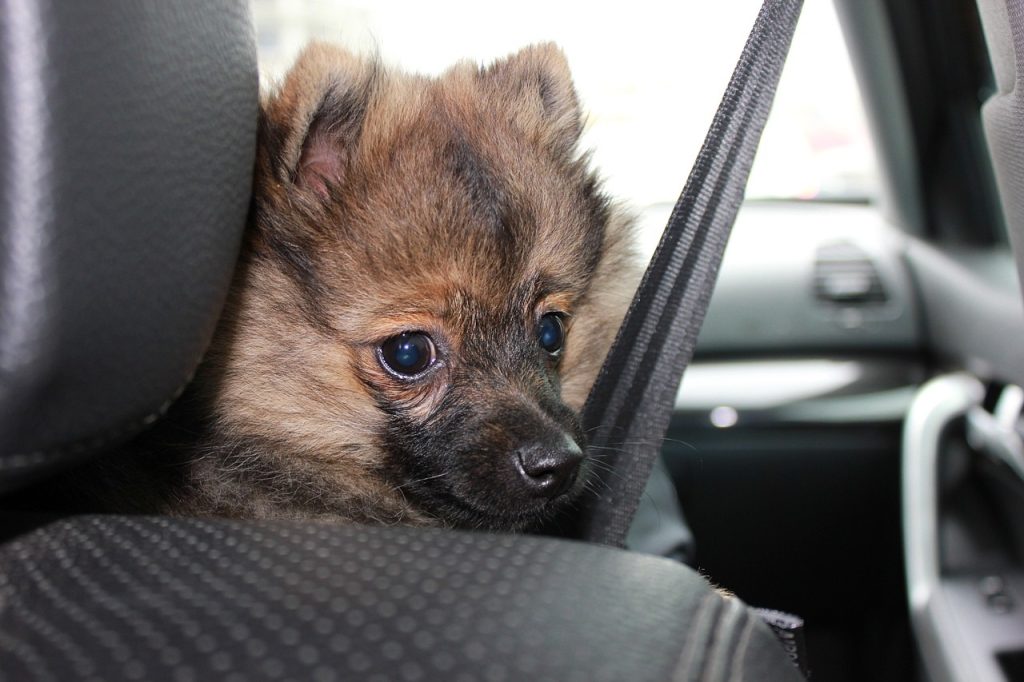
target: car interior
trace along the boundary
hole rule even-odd
[[[1024,681],[1024,168],[1023,9],[1017,0],[833,0],[859,90],[878,168],[878,195],[777,197],[749,191],[731,235],[693,357],[680,384],[652,486],[640,506],[652,533],[671,530],[667,546],[630,536],[630,551],[547,537],[309,523],[68,514],[46,493],[53,479],[148,429],[183,390],[209,342],[231,276],[249,207],[259,85],[260,4],[181,2],[144,6],[0,0],[0,208],[0,679],[483,679],[620,680],[662,679]],[[745,605],[793,614],[803,622],[799,668],[760,616]],[[643,224],[664,225],[673,205],[655,200],[641,206]],[[712,585],[738,597],[723,600]]]

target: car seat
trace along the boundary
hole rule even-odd
[[[725,599],[693,571],[676,562],[568,540],[496,534],[303,522],[163,518],[141,516],[32,514],[8,509],[0,513],[0,679],[315,679],[787,680],[801,677],[766,624],[736,598]],[[45,487],[50,477],[125,441],[157,420],[188,382],[211,336],[232,272],[248,210],[259,89],[253,31],[245,1],[144,3],[0,0],[0,279],[0,498],[32,483]]]

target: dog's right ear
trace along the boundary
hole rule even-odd
[[[346,169],[354,154],[367,107],[372,96],[378,67],[375,60],[363,60],[341,48],[314,42],[302,52],[278,89],[267,97],[261,105],[261,149],[277,181],[289,183],[302,192],[309,192],[321,199],[329,199],[331,187],[340,185],[344,180]]]

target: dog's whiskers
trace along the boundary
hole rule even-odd
[[[392,488],[392,491],[399,491],[403,488],[407,486],[417,484],[426,481],[443,477],[447,475],[447,472],[443,472],[438,474],[406,482]]]

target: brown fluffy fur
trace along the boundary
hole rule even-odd
[[[461,62],[436,79],[401,73],[326,44],[307,47],[284,82],[262,102],[252,221],[224,316],[189,402],[204,415],[198,442],[187,443],[171,484],[161,484],[156,506],[162,512],[235,516],[331,517],[368,522],[524,527],[555,507],[504,514],[504,505],[516,505],[496,463],[528,437],[508,435],[532,419],[543,428],[555,424],[583,444],[577,417],[636,284],[630,221],[602,193],[585,157],[575,150],[582,120],[565,58],[552,44],[531,47],[485,68]],[[383,369],[376,351],[382,341],[408,329],[429,332],[443,351],[441,366],[425,381],[400,381]],[[535,345],[535,321],[546,311],[564,313],[568,329],[563,355],[548,366]],[[451,511],[445,505],[450,496],[465,498],[484,515]],[[447,442],[458,461],[444,461]],[[434,443],[421,453],[418,441]]]

